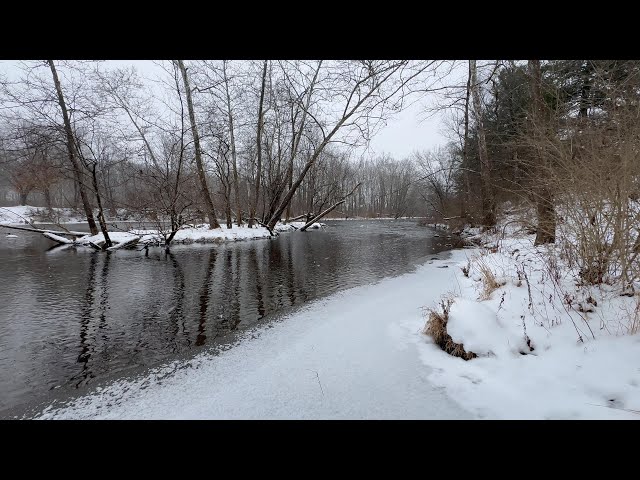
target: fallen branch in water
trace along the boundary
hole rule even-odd
[[[42,233],[42,235],[49,239],[59,243],[60,244],[72,244],[76,242],[69,240],[63,237],[52,233],[46,232]]]
[[[114,245],[112,247],[106,248],[106,250],[111,251],[120,249],[131,248],[135,247],[140,239],[140,237],[135,237],[131,239]]]
[[[86,232],[78,232],[70,231],[64,232],[45,229],[33,228],[23,227],[19,226],[2,224],[0,227],[19,230],[29,231],[43,234],[48,233],[61,236],[70,236],[74,237],[85,236],[89,234]]]
[[[318,220],[325,216],[332,211],[338,206],[345,202],[347,197],[353,194],[357,188],[361,185],[360,181],[350,192],[341,198],[341,200],[336,203],[332,206],[317,215],[309,221],[299,230],[303,232],[306,231],[308,227],[315,223]]]
[[[284,222],[286,224],[299,220],[303,218],[308,217],[309,214],[303,214],[288,220]]]
[[[263,223],[259,220],[256,218],[251,219],[254,220],[256,223],[265,228],[268,230],[271,236],[276,236],[272,230],[267,225]]]

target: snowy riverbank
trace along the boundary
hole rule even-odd
[[[412,338],[418,338],[423,324],[422,304],[435,300],[460,276],[451,266],[465,258],[466,250],[453,252],[453,259],[436,261],[421,266],[413,273],[383,280],[377,284],[353,288],[309,304],[268,327],[262,327],[246,334],[244,340],[216,356],[200,355],[193,360],[173,363],[142,378],[117,381],[58,410],[49,409],[40,418],[384,418],[469,418],[468,414],[427,380],[431,370],[422,364]]]
[[[637,333],[640,310],[640,296],[620,296],[620,290],[610,285],[576,286],[575,276],[556,255],[562,247],[562,236],[556,246],[533,247],[534,236],[516,232],[517,224],[500,227],[507,235],[478,236],[490,249],[475,251],[470,261],[459,263],[457,280],[447,297],[454,300],[449,310],[447,330],[452,340],[479,356],[469,361],[451,356],[434,347],[430,338],[416,339],[423,361],[435,370],[428,378],[442,388],[467,410],[481,418],[514,419],[640,419],[640,337]],[[467,278],[462,272],[462,268],[470,270]],[[432,305],[440,314],[443,308]]]
[[[259,226],[252,227],[232,225],[231,230],[223,226],[218,229],[209,229],[207,223],[190,227],[184,227],[177,231],[172,241],[173,244],[210,243],[271,238],[272,236],[267,228]],[[148,229],[143,230],[135,229],[126,232],[109,232],[110,238],[119,243],[125,243],[137,239],[138,244],[152,244],[157,243],[164,244],[164,237],[158,230]],[[292,222],[288,224],[277,224],[273,232],[280,233],[294,231],[304,226],[306,222]],[[104,236],[101,232],[96,235],[79,237],[76,242],[80,244],[100,244],[104,242]],[[312,230],[323,228],[326,224],[320,223],[315,223],[308,227]]]
[[[271,234],[267,228],[257,225],[252,228],[233,224],[230,230],[223,225],[218,229],[209,229],[207,224],[183,226],[173,238],[172,242],[185,244],[194,243],[208,243],[271,238]],[[109,236],[113,243],[122,245],[132,243],[145,244],[164,243],[164,236],[170,232],[161,232],[156,229],[132,229],[128,231],[109,230]],[[19,225],[42,221],[43,210],[32,206],[0,207],[0,225]],[[47,238],[62,244],[89,245],[100,245],[104,243],[104,236],[101,232],[96,235],[89,235],[79,236],[73,240],[59,235],[47,234]],[[60,223],[83,223],[80,218],[75,218],[69,209],[54,209],[56,217]],[[306,222],[291,222],[286,224],[278,223],[274,229],[275,234],[299,230]],[[325,227],[325,223],[317,222],[309,226],[310,230],[319,229]],[[142,223],[153,223],[148,221]]]
[[[516,224],[503,223],[496,234],[475,237],[487,247],[452,251],[448,259],[431,261],[412,273],[344,291],[296,310],[274,324],[250,331],[234,347],[221,350],[218,355],[202,354],[189,361],[173,362],[140,378],[120,380],[69,403],[46,409],[39,418],[474,418],[497,419],[640,419],[640,337],[637,333],[640,297],[620,295],[614,285],[577,286],[571,270],[552,254],[563,245],[533,247],[534,236],[520,232]],[[452,340],[478,356],[469,361],[446,354],[423,332],[429,308],[438,311],[442,298],[454,300],[449,309],[447,330]]]
[[[30,206],[22,206],[0,207],[0,225],[5,224],[24,224],[32,222],[61,223],[86,223],[86,217],[83,217],[69,208],[53,208],[52,212],[48,212],[46,208]]]

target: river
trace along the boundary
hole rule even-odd
[[[223,343],[237,332],[276,318],[281,313],[337,291],[409,272],[452,246],[444,235],[436,237],[434,229],[418,226],[414,220],[328,221],[326,230],[285,233],[276,238],[211,245],[175,245],[167,255],[162,248],[150,248],[147,257],[144,251],[124,250],[106,253],[85,249],[52,248],[52,242],[37,234],[0,228],[0,417],[4,418],[17,409],[64,395],[80,394],[104,379],[122,376]],[[71,230],[83,230],[83,225],[69,225]]]

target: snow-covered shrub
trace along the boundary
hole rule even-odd
[[[564,254],[568,263],[576,268],[576,272],[581,282],[588,285],[611,284],[620,282],[623,290],[633,290],[633,283],[640,279],[640,203],[640,127],[636,115],[628,116],[616,116],[615,129],[597,125],[587,126],[576,135],[572,142],[556,142],[553,149],[546,149],[544,153],[550,157],[554,185],[558,243],[563,243]]]
[[[447,331],[447,325],[449,318],[449,311],[455,299],[449,298],[441,300],[440,307],[441,310],[427,309],[427,321],[423,333],[431,337],[440,348],[448,354],[468,360],[476,357],[477,355],[471,351],[467,352],[464,348],[463,344],[454,342]]]

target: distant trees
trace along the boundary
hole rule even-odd
[[[420,194],[433,210],[446,215],[461,203],[462,223],[474,223],[489,227],[495,220],[492,208],[507,200],[526,207],[524,211],[536,213],[521,219],[535,232],[537,245],[555,243],[558,232],[573,240],[563,244],[563,258],[579,270],[582,281],[593,284],[620,278],[629,290],[640,276],[637,259],[640,251],[639,227],[640,139],[637,128],[640,111],[640,61],[579,60],[478,62],[471,60],[467,85],[452,85],[447,93],[454,115],[453,131],[457,138],[450,151],[452,170],[453,189],[442,189],[447,183],[443,177],[436,182],[429,181]],[[430,172],[437,163],[431,155],[418,161],[423,177],[431,178]]]
[[[26,62],[14,77],[0,77],[0,151],[3,175],[25,204],[34,193],[45,206],[79,206],[93,229],[106,231],[108,219],[120,214],[135,218],[153,218],[166,235],[167,245],[184,223],[207,222],[211,228],[219,228],[218,212],[228,226],[263,224],[272,230],[278,221],[318,214],[345,198],[331,213],[346,216],[426,216],[435,221],[450,219],[491,228],[495,223],[497,206],[507,199],[535,205],[536,217],[529,220],[541,243],[553,243],[555,231],[563,225],[566,191],[579,192],[576,179],[595,164],[596,154],[610,158],[601,181],[605,183],[635,146],[631,120],[638,105],[640,65],[637,61],[558,60],[439,62],[415,61],[283,61],[174,61],[159,62],[154,81],[145,81],[132,69],[113,69],[101,62]],[[436,77],[453,117],[450,144],[397,159],[385,154],[363,155],[361,148],[408,100],[435,90]],[[610,184],[618,199],[637,188],[635,180],[627,184]],[[360,188],[345,197],[360,182]]]
[[[207,183],[202,155],[202,151],[195,114],[192,98],[189,76],[182,60],[177,60],[176,62],[180,70],[182,76],[187,104],[189,118],[194,146],[194,154],[197,172],[200,185],[202,199],[205,203],[210,227],[211,229],[220,228],[215,209]]]
[[[51,191],[54,185],[62,179],[60,156],[53,137],[50,132],[43,128],[25,127],[19,134],[20,139],[15,150],[5,153],[6,170],[11,184],[20,196],[20,205],[26,205],[29,194],[34,191],[42,193],[44,197],[46,206],[50,211],[53,205]]]

